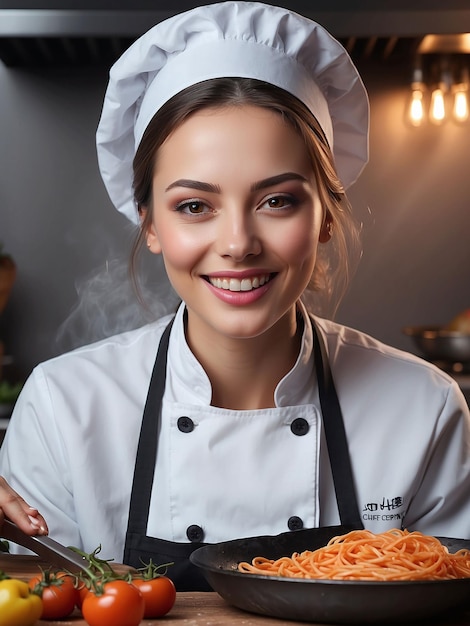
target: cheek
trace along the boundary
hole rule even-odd
[[[279,249],[282,255],[294,265],[301,267],[307,265],[314,264],[318,245],[318,230],[313,222],[305,225],[304,228],[287,228],[283,231]]]
[[[202,240],[197,235],[194,230],[181,228],[176,229],[158,228],[158,225],[156,229],[163,258],[166,266],[169,271],[174,270],[186,270],[197,262],[203,248]]]

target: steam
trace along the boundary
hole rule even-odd
[[[105,263],[77,282],[76,287],[78,299],[70,314],[59,328],[56,339],[59,351],[67,351],[111,336],[125,331],[137,328],[155,320],[175,310],[179,301],[169,282],[160,257],[152,256],[151,266],[142,266],[139,285],[142,303],[140,302],[129,273],[127,259],[113,258]]]

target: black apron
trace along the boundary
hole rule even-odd
[[[147,527],[161,421],[161,407],[165,385],[168,344],[173,320],[165,330],[161,338],[151,378],[143,416],[134,474],[123,560],[125,564],[138,568],[151,560],[156,564],[173,563],[166,574],[173,579],[178,591],[211,591],[201,572],[189,560],[190,553],[202,546],[202,529],[197,526],[190,526],[187,531],[189,543],[180,543],[145,536]],[[350,460],[342,415],[323,340],[312,319],[314,338],[314,360],[324,427],[341,524],[357,528],[363,528],[355,493]]]

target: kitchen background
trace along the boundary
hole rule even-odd
[[[0,2],[0,99],[0,241],[17,264],[17,277],[7,305],[0,317],[0,339],[4,341],[9,367],[22,380],[38,362],[114,329],[99,315],[103,301],[116,313],[131,296],[130,287],[116,288],[111,278],[125,280],[127,258],[135,231],[113,208],[100,179],[96,159],[94,139],[112,55],[157,20],[199,3],[181,2],[142,2],[112,3],[111,9],[132,9],[132,13],[100,12],[110,3],[64,2],[48,5],[52,16],[66,16],[67,29],[56,20],[44,20],[44,3],[38,12],[34,2]],[[407,123],[405,114],[416,46],[426,33],[470,32],[470,2],[420,2],[277,2],[318,19],[350,49],[371,97],[370,163],[349,194],[358,219],[363,223],[363,258],[336,320],[367,332],[392,345],[416,352],[414,344],[401,330],[406,325],[442,325],[470,305],[470,126],[447,122],[439,127],[428,123],[416,129]],[[90,291],[90,277],[99,276],[91,285],[99,300],[86,313],[76,316],[77,291]],[[146,270],[150,289],[153,283],[163,280],[161,266],[152,259]],[[145,315],[127,321],[136,324],[145,321]]]

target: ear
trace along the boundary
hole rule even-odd
[[[327,212],[324,219],[320,232],[319,237],[319,243],[327,243],[331,238],[333,230],[333,223],[331,215],[329,212]]]
[[[161,247],[157,233],[149,212],[146,207],[139,207],[139,212],[141,224],[141,229],[144,231],[143,234],[146,241],[147,247],[151,253],[156,254],[161,254]]]

